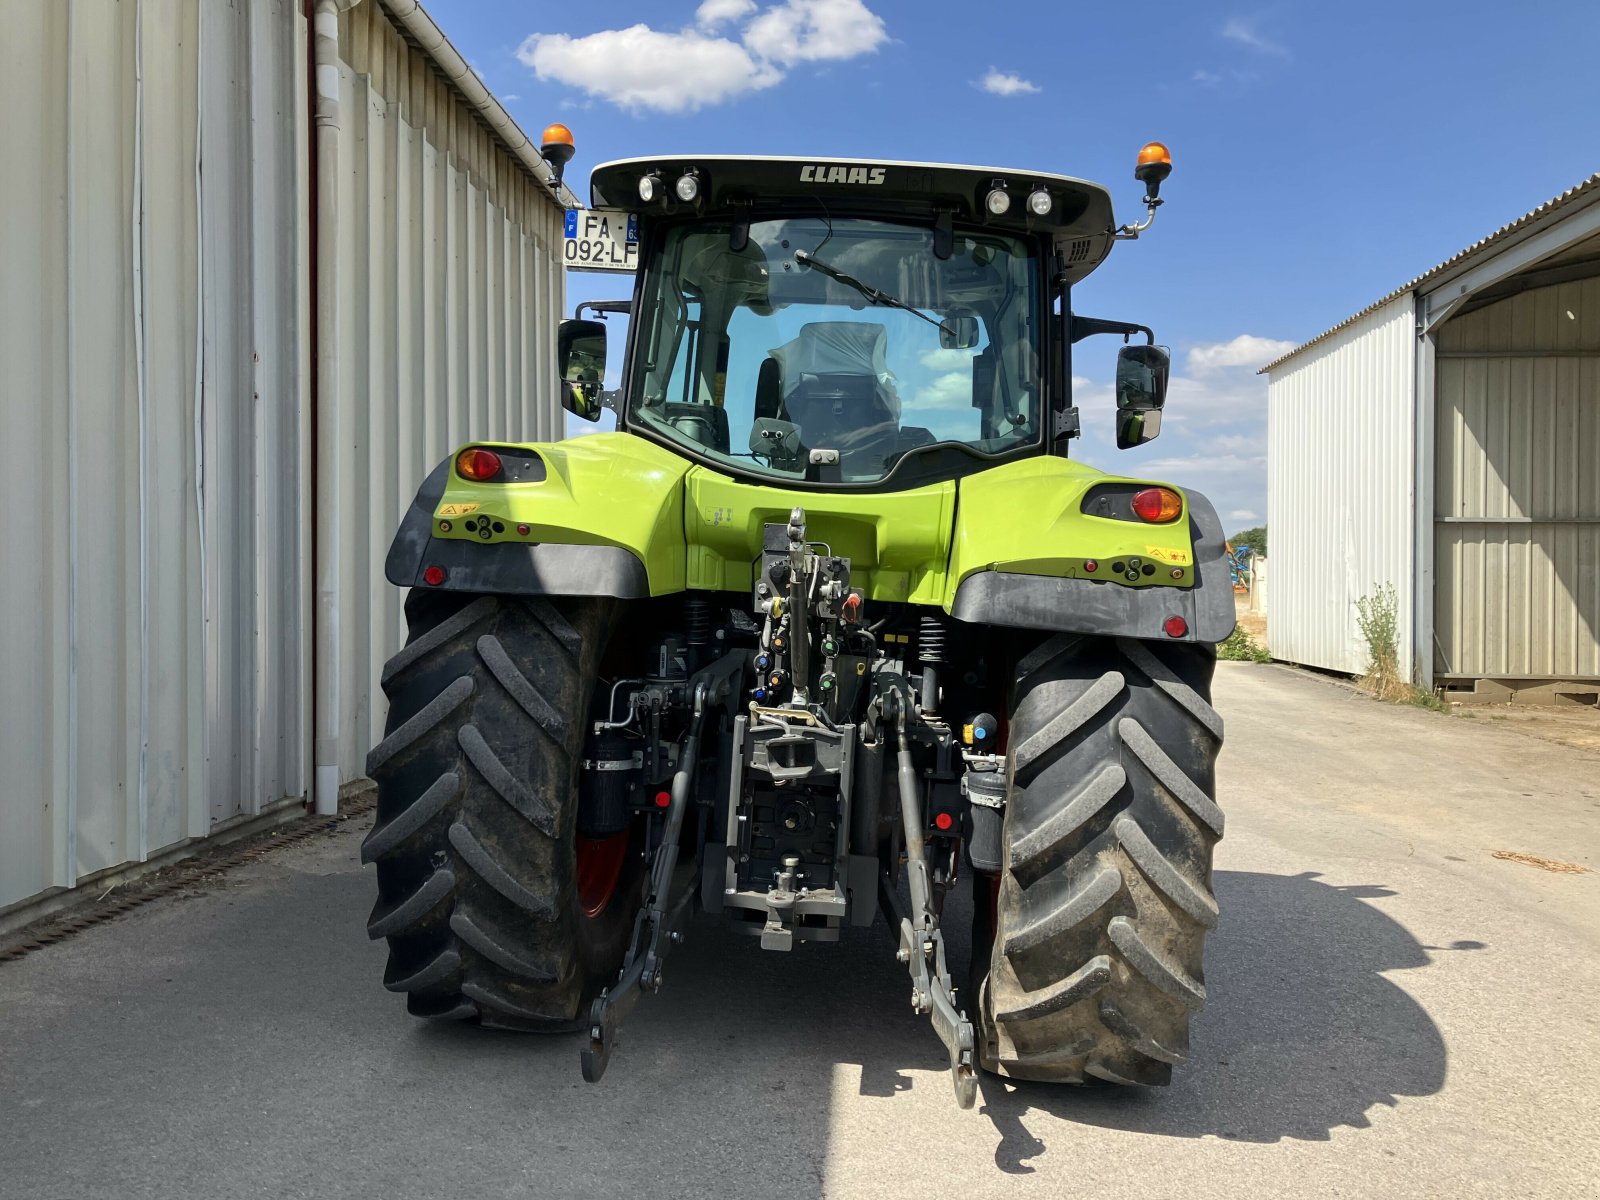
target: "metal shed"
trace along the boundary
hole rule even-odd
[[[341,784],[359,776],[383,708],[372,701],[382,660],[401,641],[399,598],[380,576],[388,535],[423,476],[455,443],[477,437],[556,438],[563,427],[554,381],[554,327],[564,301],[560,215],[575,199],[414,0],[122,0],[7,5],[0,68],[7,169],[0,177],[0,418],[9,455],[0,479],[6,560],[23,565],[0,619],[0,676],[7,684],[0,743],[0,928],[30,918],[42,897],[185,851],[206,837],[296,812],[313,796],[330,812]]]
[[[1493,233],[1268,366],[1268,510],[1274,572],[1270,650],[1284,660],[1351,673],[1364,670],[1366,652],[1356,624],[1356,600],[1388,584],[1399,599],[1401,664],[1419,686],[1469,687],[1486,679],[1517,687],[1554,681],[1600,681],[1600,175],[1596,175]]]

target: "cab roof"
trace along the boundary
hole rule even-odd
[[[590,177],[593,207],[633,211],[645,218],[689,215],[716,216],[737,212],[753,216],[819,200],[832,215],[878,216],[933,220],[943,212],[962,224],[986,226],[1016,234],[1049,234],[1061,256],[1069,284],[1079,281],[1103,261],[1114,243],[1115,224],[1110,197],[1101,185],[1064,175],[1012,168],[885,160],[711,155],[672,155],[618,160],[597,166]],[[693,205],[680,202],[673,190],[677,180],[690,171],[697,176],[701,194]],[[985,199],[996,186],[1004,189],[1012,201],[1004,216],[991,215]],[[1048,192],[1054,203],[1043,218],[1030,212],[1027,198],[1039,188]],[[646,203],[639,198],[639,179],[651,175],[659,176],[658,198]]]

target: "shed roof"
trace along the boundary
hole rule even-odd
[[[1554,222],[1565,211],[1584,198],[1600,192],[1600,173],[1595,173],[1578,184],[1476,242],[1432,268],[1383,296],[1361,310],[1261,368],[1257,374],[1269,373],[1284,363],[1395,299],[1449,273],[1456,271],[1520,234],[1528,235]]]
[[[561,180],[556,168],[543,157],[540,147],[530,139],[417,0],[378,0],[395,24],[432,62],[449,84],[480,117],[513,158],[520,161],[545,194],[558,206],[564,208],[582,207],[580,201]]]

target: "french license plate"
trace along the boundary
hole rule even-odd
[[[576,270],[634,272],[638,265],[638,231],[636,214],[612,210],[572,209],[565,213],[565,236],[564,259],[566,267]]]

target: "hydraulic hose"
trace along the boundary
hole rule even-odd
[[[807,699],[809,694],[810,664],[810,651],[809,608],[805,577],[799,572],[794,572],[791,577],[791,586],[789,608],[791,651],[793,670],[793,681],[797,699]]]

